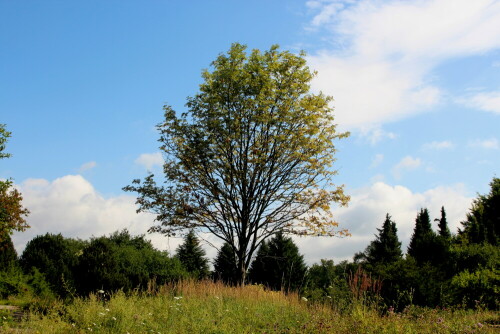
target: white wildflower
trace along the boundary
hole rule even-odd
[[[302,297],[301,299],[306,302],[309,300],[305,297]]]

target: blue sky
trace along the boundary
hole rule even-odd
[[[297,239],[309,264],[323,258],[345,259],[366,246],[388,212],[393,216],[405,245],[408,241],[417,211],[422,207],[429,207],[432,217],[438,217],[440,206],[445,205],[452,228],[456,229],[477,193],[485,193],[493,176],[499,176],[500,155],[500,2],[487,0],[355,1],[178,1],[0,1],[0,123],[5,123],[13,135],[7,146],[12,158],[1,161],[0,178],[12,177],[24,195],[32,229],[14,236],[16,247],[20,250],[34,235],[49,232],[84,238],[126,228],[135,233],[145,233],[152,220],[151,216],[134,214],[134,197],[121,191],[132,179],[145,176],[147,169],[160,172],[155,125],[162,120],[162,105],[168,104],[183,112],[186,97],[195,94],[201,79],[200,74],[218,54],[227,51],[233,41],[247,44],[249,48],[268,49],[273,43],[293,52],[307,51],[309,67],[319,71],[311,89],[333,95],[338,128],[351,131],[351,137],[338,143],[337,182],[345,185],[352,198],[351,205],[334,211],[342,226],[351,230],[353,237],[346,239]],[[180,240],[152,235],[154,245],[173,251]],[[216,251],[207,247],[210,256]]]

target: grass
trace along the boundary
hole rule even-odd
[[[26,319],[19,323],[8,321],[0,322],[0,333],[143,333],[336,333],[498,333],[498,328],[491,325],[499,322],[498,315],[492,311],[442,310],[411,307],[401,313],[382,316],[373,308],[355,301],[348,310],[343,312],[336,311],[334,305],[318,304],[301,299],[295,294],[286,295],[280,292],[267,291],[260,286],[228,287],[220,283],[187,281],[154,289],[149,292],[126,295],[120,292],[113,295],[109,301],[103,303],[94,296],[84,299],[77,299],[67,306],[60,302],[55,302],[43,312],[31,311]]]

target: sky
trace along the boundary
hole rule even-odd
[[[485,0],[341,1],[265,1],[91,1],[22,1],[0,0],[0,120],[12,134],[6,149],[13,157],[0,161],[0,179],[12,178],[24,197],[23,204],[32,212],[27,219],[32,228],[12,237],[19,253],[34,236],[49,232],[85,239],[127,228],[132,234],[144,234],[153,223],[153,215],[136,213],[134,194],[120,190],[134,179],[146,176],[148,170],[161,174],[162,157],[158,149],[156,125],[163,120],[163,105],[169,104],[178,112],[185,111],[186,97],[195,95],[202,80],[201,74],[219,54],[227,51],[235,41],[264,51],[274,44],[295,53],[306,51],[308,67],[319,72],[311,84],[312,91],[332,95],[336,123],[340,131],[349,131],[352,136],[337,143],[336,184],[344,184],[351,200],[347,208],[333,208],[337,221],[353,235],[348,238],[301,238],[295,239],[308,264],[327,258],[339,262],[364,249],[374,239],[388,212],[397,224],[399,237],[405,250],[412,233],[417,212],[428,207],[432,219],[439,217],[441,205],[445,207],[451,230],[456,231],[469,209],[474,198],[489,191],[489,182],[500,172],[500,1]],[[182,240],[155,234],[148,236],[156,247],[173,253]],[[221,244],[210,235],[202,235],[209,258],[213,258],[217,251],[208,244]]]

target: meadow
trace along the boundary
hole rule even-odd
[[[117,292],[104,301],[92,294],[87,298],[75,298],[70,304],[55,300],[48,304],[41,300],[26,306],[26,313],[21,321],[14,321],[7,312],[3,312],[0,327],[2,333],[197,333],[434,333],[498,333],[499,316],[495,312],[481,309],[469,310],[457,308],[451,309],[435,309],[410,306],[400,313],[386,312],[382,315],[373,304],[362,299],[352,301],[348,307],[339,308],[334,300],[324,303],[314,303],[293,293],[288,294],[264,289],[262,285],[249,285],[242,287],[231,287],[217,282],[188,280],[159,287],[151,286],[146,291],[129,293]]]

